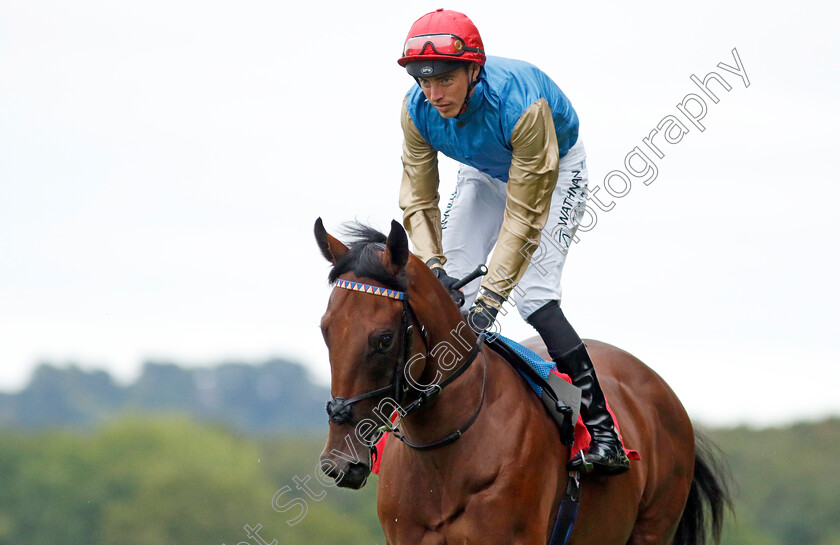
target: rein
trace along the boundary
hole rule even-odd
[[[403,408],[400,404],[408,393],[409,386],[403,378],[410,353],[413,330],[412,321],[418,321],[409,303],[408,293],[396,290],[341,279],[337,279],[334,285],[338,288],[381,296],[401,301],[403,308],[401,319],[400,336],[402,349],[396,362],[391,384],[348,399],[334,396],[326,405],[326,411],[331,422],[338,424],[350,424],[355,428],[360,424],[352,419],[352,407],[357,402],[392,392],[400,418],[396,423],[385,424],[374,432],[388,431],[411,448],[418,450],[429,450],[449,445],[461,437],[476,420],[483,406],[486,390],[486,360],[484,364],[481,400],[476,411],[466,424],[440,440],[424,444],[413,443],[399,430],[398,425],[407,415],[421,407],[438,396],[444,388],[462,375],[476,359],[484,342],[484,335],[480,335],[476,344],[471,350],[463,364],[439,384],[434,384],[430,388],[419,393],[419,397]],[[424,344],[428,350],[427,342],[423,334]]]

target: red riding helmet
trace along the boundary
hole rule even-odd
[[[415,77],[426,77],[438,75],[454,70],[466,62],[475,62],[483,66],[486,59],[482,40],[477,28],[469,18],[462,13],[450,10],[438,9],[419,18],[412,26],[408,34],[403,50],[403,55],[397,62],[407,69],[408,73]]]

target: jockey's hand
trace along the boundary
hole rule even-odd
[[[463,292],[460,290],[455,290],[451,288],[460,280],[448,275],[445,271],[442,266],[439,266],[440,262],[434,258],[428,263],[435,275],[440,281],[442,285],[446,288],[454,302],[456,303],[459,308],[463,306],[465,301]],[[439,265],[433,267],[433,265]]]
[[[485,332],[491,328],[502,305],[505,301],[504,297],[490,290],[482,288],[474,304],[469,311],[467,318],[468,323],[473,330],[478,334]]]
[[[495,320],[498,310],[479,299],[470,309],[467,318],[468,324],[475,333],[480,335],[491,328]]]

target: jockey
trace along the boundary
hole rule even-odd
[[[480,34],[470,19],[458,12],[440,9],[420,17],[410,28],[399,63],[416,81],[404,99],[401,120],[404,135],[402,180],[399,199],[405,225],[417,254],[448,288],[485,260],[495,244],[488,274],[478,286],[470,282],[462,292],[469,309],[468,322],[478,332],[490,329],[503,305],[510,297],[520,313],[540,334],[559,370],[569,374],[574,384],[582,389],[582,418],[592,438],[585,462],[577,457],[570,464],[570,469],[585,469],[590,463],[600,474],[615,475],[630,468],[585,346],[562,312],[560,278],[566,254],[584,213],[588,178],[584,147],[578,136],[578,117],[567,97],[545,73],[525,62],[497,57],[486,57]],[[441,222],[439,202],[438,150],[460,163],[456,188]]]

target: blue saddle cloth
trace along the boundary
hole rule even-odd
[[[502,341],[515,352],[532,368],[544,379],[548,377],[551,371],[556,369],[555,363],[544,360],[540,355],[519,343],[501,335],[497,335],[498,339]],[[520,372],[520,373],[534,390],[538,396],[542,396],[542,387],[537,385],[529,378],[525,374]]]

